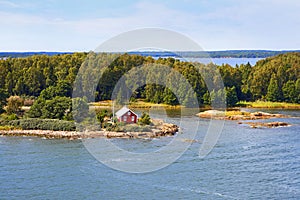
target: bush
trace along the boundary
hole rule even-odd
[[[63,131],[75,131],[76,129],[75,123],[73,122],[60,120],[50,119],[21,119],[19,120],[15,120],[11,121],[3,120],[0,121],[0,125],[4,126],[6,125],[15,127],[19,127],[24,130],[44,130]]]
[[[144,125],[150,125],[151,123],[151,119],[149,115],[150,114],[148,114],[144,112],[143,111],[141,118],[138,120],[139,124]]]
[[[8,115],[4,113],[1,115],[1,117],[2,119],[10,121],[15,120],[19,119],[17,118],[19,117],[15,114],[12,114]]]
[[[3,131],[8,131],[17,129],[17,128],[13,126],[6,125],[4,126],[0,126],[0,130]]]

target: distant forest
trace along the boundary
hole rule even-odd
[[[136,55],[124,54],[120,55],[112,54],[98,54],[92,52],[88,53],[82,53],[62,54],[50,56],[46,55],[35,55],[23,58],[9,58],[0,60],[0,95],[5,93],[9,96],[21,96],[25,98],[37,98],[52,99],[58,96],[71,98],[75,79],[77,75],[82,81],[80,84],[80,90],[84,91],[91,90],[89,80],[85,80],[85,76],[96,80],[100,73],[104,74],[97,84],[96,90],[93,97],[88,99],[97,101],[110,99],[117,82],[125,73],[131,70],[137,70],[137,67],[143,65],[165,65],[170,67],[181,74],[189,83],[193,87],[189,89],[182,85],[180,79],[176,79],[176,74],[172,73],[160,74],[161,72],[152,71],[142,77],[146,79],[152,79],[156,76],[163,76],[172,82],[176,82],[177,95],[175,96],[171,88],[164,87],[158,84],[145,85],[137,89],[131,97],[132,101],[142,98],[146,101],[156,103],[164,103],[172,105],[176,105],[182,102],[186,106],[194,106],[190,96],[196,94],[196,98],[201,106],[208,105],[217,97],[226,97],[228,106],[233,106],[239,101],[246,100],[244,101],[266,100],[271,101],[300,103],[300,52],[282,54],[264,59],[258,61],[256,65],[252,67],[249,63],[233,67],[229,65],[218,66],[212,63],[206,65],[199,63],[184,62],[173,58],[160,58],[156,60],[151,57]],[[224,89],[217,85],[215,89],[209,92],[206,84],[204,80],[211,80],[213,84],[217,79],[211,70],[218,68],[224,83]],[[102,72],[96,65],[104,65],[108,58],[114,61]],[[126,82],[128,86],[136,84],[142,78],[137,76],[135,79],[131,79]],[[197,69],[199,67],[207,73],[202,74]],[[84,66],[84,71],[78,73],[81,66]],[[120,98],[123,94],[118,95]]]
[[[204,58],[223,58],[227,57],[236,58],[265,58],[278,55],[281,54],[295,52],[300,52],[300,50],[289,50],[281,51],[261,50],[228,50],[224,51],[192,51],[174,52],[158,51],[160,52],[152,51],[140,51],[128,52],[128,54],[133,54],[145,56],[160,57],[183,57]],[[26,57],[36,55],[47,55],[49,56],[67,54],[71,54],[74,52],[0,52],[0,58],[5,58],[12,57],[10,58]]]

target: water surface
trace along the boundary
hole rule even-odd
[[[199,142],[193,143],[187,151],[178,160],[168,167],[154,172],[143,174],[130,174],[113,170],[100,163],[89,154],[80,140],[71,141],[67,140],[53,140],[31,137],[0,137],[0,199],[300,199],[300,118],[279,119],[294,124],[290,127],[265,129],[252,129],[245,125],[240,125],[233,121],[226,121],[221,137],[212,152],[205,159],[200,159],[197,155],[210,120],[200,120],[197,138]],[[154,150],[163,146],[175,138],[167,137],[153,140],[135,140],[121,139],[113,141],[126,150],[145,152]],[[287,114],[291,113],[295,116],[299,116],[299,111],[283,111]],[[170,119],[176,122],[181,122],[177,114]],[[196,123],[199,119],[193,116],[185,116]],[[118,162],[122,162],[121,158]]]

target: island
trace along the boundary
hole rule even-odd
[[[253,112],[249,112],[237,110],[231,111],[210,110],[206,110],[208,111],[204,111],[197,114],[200,118],[204,118],[222,120],[234,120],[238,121],[238,124],[246,124],[250,126],[252,128],[259,128],[264,127],[269,128],[280,127],[284,127],[291,126],[291,124],[284,122],[277,122],[279,121],[271,122],[253,122],[256,120],[274,119],[281,118],[288,118],[291,116],[280,114],[275,114],[264,112],[259,111]]]

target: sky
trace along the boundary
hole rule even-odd
[[[121,33],[142,28],[159,28],[174,31],[184,35],[195,41],[205,50],[240,50],[244,49],[285,50],[291,50],[300,49],[300,0],[294,0],[183,0],[147,0],[90,0],[86,1],[76,0],[0,0],[0,51],[88,51],[96,49],[100,44]]]

